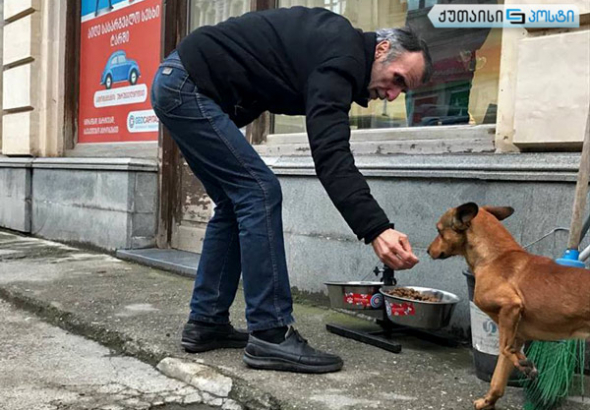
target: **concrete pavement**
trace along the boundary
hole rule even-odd
[[[134,356],[172,376],[188,382],[207,398],[206,402],[211,405],[239,405],[243,409],[334,410],[390,409],[395,410],[467,410],[472,408],[471,402],[485,393],[488,384],[477,379],[474,374],[470,350],[464,347],[448,348],[410,337],[399,338],[404,348],[400,355],[327,333],[325,323],[346,323],[358,326],[368,326],[365,321],[327,309],[299,303],[295,305],[296,326],[313,346],[341,355],[345,361],[344,371],[323,375],[309,375],[251,370],[241,362],[241,350],[225,350],[189,356],[179,348],[180,333],[187,316],[187,307],[192,288],[191,279],[135,264],[121,261],[111,256],[0,231],[0,297],[63,328],[99,342],[117,353]],[[521,389],[509,388],[497,408],[504,410],[522,409],[523,397]],[[240,291],[232,309],[232,322],[239,327],[245,327],[243,298]],[[575,398],[563,405],[562,410],[590,410],[589,399]]]
[[[181,404],[185,410],[215,410],[211,406],[201,405],[202,397],[197,389],[180,381],[167,377],[148,365],[134,358],[115,355],[102,345],[43,322],[27,312],[20,311],[0,299],[0,344],[2,353],[0,357],[0,409],[15,410],[78,410],[89,409],[112,410],[143,410],[156,407],[162,410],[177,410]]]

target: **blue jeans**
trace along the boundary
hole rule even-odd
[[[261,330],[292,324],[292,301],[285,255],[281,212],[282,194],[278,179],[262,160],[237,127],[213,100],[200,93],[181,63],[177,53],[173,52],[160,66],[155,76],[151,96],[154,111],[175,141],[192,171],[202,183],[207,193],[215,204],[214,214],[207,227],[190,306],[190,319],[212,323],[224,324],[229,322],[229,308],[234,300],[242,272],[246,303],[246,317],[250,331]]]

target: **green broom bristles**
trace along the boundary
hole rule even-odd
[[[583,375],[586,344],[584,340],[576,340],[549,342],[542,342],[538,341],[531,343],[527,353],[527,358],[534,363],[538,371],[537,380],[526,382],[525,387],[526,400],[524,410],[550,410],[555,408],[568,394],[573,384],[574,377],[577,369]],[[583,394],[583,376],[581,381],[581,390]]]

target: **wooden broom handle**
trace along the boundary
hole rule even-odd
[[[573,212],[571,221],[568,248],[577,250],[581,239],[582,221],[585,212],[588,190],[588,186],[590,175],[590,106],[589,108],[581,156],[573,207]]]

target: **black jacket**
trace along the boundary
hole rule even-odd
[[[358,238],[369,242],[390,226],[388,218],[372,196],[365,180],[356,167],[350,149],[349,112],[353,101],[366,107],[368,102],[368,87],[376,43],[376,33],[365,33],[352,27],[349,21],[343,17],[322,8],[293,7],[289,9],[278,9],[249,13],[216,25],[201,27],[187,36],[178,47],[180,58],[200,92],[215,100],[239,127],[246,125],[267,110],[276,114],[305,115],[310,145],[318,177],[335,205]]]

